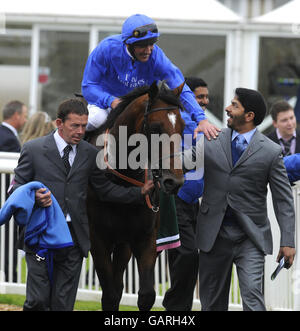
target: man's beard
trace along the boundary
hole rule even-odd
[[[234,130],[238,130],[236,129],[242,126],[246,123],[245,118],[245,114],[242,114],[240,115],[231,117],[231,121],[230,125],[227,121],[227,126],[232,129]]]

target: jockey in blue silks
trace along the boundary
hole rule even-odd
[[[82,82],[82,92],[89,105],[89,117],[87,130],[92,130],[104,123],[110,110],[118,104],[120,96],[126,94],[135,88],[145,85],[151,85],[154,81],[165,80],[170,88],[174,89],[184,82],[184,78],[181,72],[155,43],[160,35],[154,20],[144,15],[136,14],[126,19],[123,25],[121,34],[110,36],[102,40],[90,55],[87,61]],[[181,101],[185,109],[180,113],[185,123],[184,135],[188,134],[192,137],[200,121],[205,125],[212,126],[206,119],[204,112],[196,100],[194,94],[185,83],[181,96]],[[188,203],[195,203],[202,194],[203,190],[203,174],[197,177],[197,172],[192,180],[187,180],[179,193],[180,197]],[[194,139],[186,139],[183,145],[185,150],[196,144]]]
[[[153,19],[141,14],[136,14],[127,18],[123,24],[121,34],[110,36],[102,40],[89,56],[85,68],[82,83],[82,92],[89,105],[89,119],[87,130],[95,129],[104,123],[110,110],[116,107],[120,101],[119,97],[126,94],[135,88],[145,85],[151,85],[154,81],[165,80],[170,88],[173,89],[179,86],[184,82],[184,78],[180,70],[173,64],[159,47],[155,44],[160,34]],[[213,125],[209,123],[205,116],[204,112],[197,102],[190,88],[185,83],[181,96],[181,101],[185,109],[185,113],[182,112],[183,119],[187,121],[191,121],[195,122],[196,131],[202,131],[208,138],[216,136],[218,129]]]

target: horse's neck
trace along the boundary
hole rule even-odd
[[[141,96],[130,103],[126,108],[119,116],[116,120],[115,124],[113,128],[113,131],[117,132],[120,126],[126,126],[128,131],[128,134],[131,135],[137,133],[141,133],[141,124],[144,116],[146,104],[145,103],[146,96]]]

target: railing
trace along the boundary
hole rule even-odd
[[[300,310],[300,265],[297,256],[293,267],[288,270],[282,271],[274,281],[270,281],[270,275],[277,266],[276,259],[279,247],[279,229],[274,214],[270,195],[268,196],[269,216],[271,222],[274,242],[274,255],[266,257],[265,274],[265,284],[264,288],[266,305],[269,310]],[[13,266],[14,242],[13,235],[14,223],[12,219],[7,225],[0,227],[0,293],[5,294],[25,294],[26,270],[26,265],[24,257],[24,252],[18,249],[16,266],[17,272],[17,276],[14,280],[14,264]],[[97,276],[96,277],[92,258],[90,255],[83,263],[77,298],[79,300],[100,301],[101,297],[101,290]],[[162,301],[165,293],[169,286],[169,282],[168,261],[166,252],[164,250],[158,258],[155,269],[155,289],[157,294],[155,304],[156,307],[162,307]],[[136,306],[139,280],[137,266],[133,258],[131,259],[124,277],[124,290],[121,304],[127,305]],[[13,169],[16,167],[19,154],[15,153],[4,153],[0,152],[0,175],[1,180],[0,205],[4,204],[6,197],[6,189],[13,176]],[[238,283],[237,275],[234,267],[233,269],[229,307],[230,310],[242,310],[242,305]],[[293,189],[295,200],[296,214],[297,220],[300,220],[300,186],[295,185]],[[199,297],[199,288],[197,283],[195,291],[193,309],[198,310],[201,308]],[[5,279],[5,247],[8,246],[8,251],[9,261],[7,274]],[[296,230],[296,243],[299,243],[300,237],[299,227],[297,225]],[[5,237],[5,226],[9,228],[9,235]],[[8,241],[8,245],[4,244]]]

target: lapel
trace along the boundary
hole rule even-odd
[[[67,175],[67,172],[59,153],[54,137],[54,133],[51,133],[51,134],[45,137],[44,150],[44,155],[48,160],[56,165],[60,170],[64,172],[65,175]]]
[[[88,149],[86,144],[82,141],[79,141],[81,142],[77,145],[76,154],[75,158],[69,173],[67,177],[71,177],[81,166],[85,164],[88,159]]]
[[[244,152],[236,163],[234,167],[234,168],[238,166],[244,162],[262,148],[262,142],[264,141],[264,137],[257,129],[254,134],[250,142],[250,143]]]
[[[245,161],[259,150],[262,148],[262,144],[260,143],[264,141],[264,137],[257,129],[253,136],[250,142],[250,143],[240,158],[236,163],[234,167],[233,167],[232,160],[231,142],[232,130],[228,128],[227,128],[223,130],[222,130],[219,135],[219,140],[223,150],[226,156],[226,158],[231,168],[234,168],[238,166]]]
[[[79,168],[85,163],[88,158],[87,147],[85,147],[85,143],[81,141],[77,146],[76,155],[73,163],[69,173],[68,175],[62,159],[60,155],[54,138],[53,133],[45,137],[44,150],[44,154],[47,159],[51,162],[55,164],[67,177],[68,178],[72,176],[76,171]]]
[[[222,130],[219,135],[219,140],[222,148],[225,154],[227,160],[229,164],[230,168],[232,168],[232,163],[231,144],[231,136],[232,130],[228,128],[227,128],[223,130]]]

